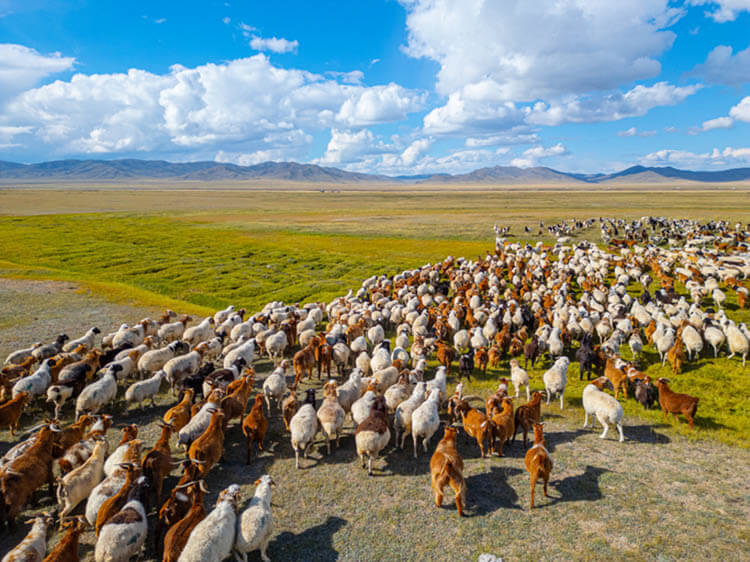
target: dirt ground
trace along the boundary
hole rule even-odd
[[[582,429],[581,409],[570,403],[562,413],[554,402],[542,411],[546,420],[548,446],[554,462],[549,498],[543,498],[541,486],[537,487],[537,509],[530,513],[528,476],[523,467],[524,447],[516,441],[503,458],[480,459],[477,445],[462,432],[458,447],[465,460],[468,489],[467,517],[459,521],[450,490],[442,510],[433,506],[429,483],[429,454],[414,460],[410,443],[404,452],[389,446],[376,464],[374,478],[361,469],[354,451],[351,422],[347,423],[340,447],[328,456],[320,434],[310,459],[302,460],[302,470],[295,470],[293,452],[277,411],[273,410],[265,452],[246,465],[246,445],[239,426],[231,425],[225,437],[225,459],[208,475],[207,509],[211,508],[220,490],[232,483],[242,484],[244,503],[252,496],[254,480],[267,471],[277,482],[273,498],[274,534],[268,553],[273,560],[474,560],[484,551],[507,559],[750,559],[750,496],[746,481],[750,452],[709,441],[690,441],[666,431],[666,425],[649,425],[637,419],[626,419],[626,442],[620,445],[612,435],[601,441],[597,432]],[[94,324],[104,333],[158,311],[112,304],[99,297],[82,293],[69,283],[32,282],[0,279],[0,359],[12,350],[38,340],[47,341],[63,330],[75,338]],[[123,412],[121,402],[111,410],[118,423],[139,423],[139,437],[151,446],[159,434],[155,422],[176,400],[164,391],[157,398],[157,406]],[[0,554],[19,542],[29,527],[21,523],[14,532],[0,534]],[[82,560],[93,560],[94,532],[86,532],[81,541]],[[22,420],[22,427],[29,430],[44,415],[37,403]],[[55,507],[46,494],[25,516]],[[14,443],[6,430],[0,433],[0,455]],[[271,366],[266,360],[258,362],[258,388]],[[142,560],[157,560],[150,536]],[[108,437],[112,448],[120,438],[113,429]],[[164,487],[168,491],[179,475],[175,472]],[[68,404],[63,421],[70,422],[73,414]],[[49,540],[50,549],[60,538],[57,532]],[[431,450],[441,436],[432,438]],[[256,552],[249,560],[261,560]]]

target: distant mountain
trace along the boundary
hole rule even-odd
[[[72,181],[143,180],[156,179],[210,181],[233,180],[270,180],[333,184],[388,183],[459,185],[568,185],[624,183],[644,184],[680,181],[718,183],[750,181],[750,168],[739,168],[720,171],[697,171],[681,170],[670,167],[654,167],[634,166],[616,173],[606,174],[589,174],[567,173],[544,167],[523,168],[498,166],[482,168],[466,174],[429,174],[390,176],[349,172],[337,168],[291,162],[267,162],[251,166],[244,166],[210,161],[177,163],[131,159],[114,160],[64,160],[30,164],[23,164],[0,161],[0,180],[53,181]]]
[[[482,168],[466,174],[455,175],[441,174],[434,175],[417,182],[420,183],[443,183],[450,184],[454,183],[473,184],[560,184],[581,183],[580,179],[575,177],[571,174],[561,172],[545,167],[524,168],[496,166],[492,167]]]

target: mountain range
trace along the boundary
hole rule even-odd
[[[23,164],[0,161],[0,180],[45,181],[189,180],[198,181],[243,180],[268,180],[336,184],[371,183],[451,184],[491,185],[495,184],[514,185],[597,184],[619,183],[638,184],[683,181],[707,183],[718,183],[750,181],[750,168],[738,168],[719,171],[697,171],[681,170],[670,167],[654,167],[634,166],[613,174],[576,174],[559,171],[546,167],[519,168],[498,166],[483,168],[464,174],[433,174],[390,176],[349,172],[337,168],[291,162],[269,162],[248,166],[208,161],[179,163],[151,160],[122,159],[118,160],[63,160],[31,164]]]

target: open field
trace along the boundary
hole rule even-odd
[[[95,323],[105,332],[164,307],[204,314],[231,303],[254,311],[270,300],[300,301],[326,300],[358,287],[362,279],[374,274],[391,274],[451,255],[477,256],[494,247],[493,223],[512,226],[511,236],[527,240],[522,227],[574,217],[661,215],[702,219],[749,220],[750,190],[735,190],[502,190],[395,193],[368,190],[353,192],[119,189],[89,190],[0,190],[0,285],[0,355],[35,340],[46,340],[63,330],[76,336]],[[458,522],[451,493],[447,494],[448,509],[438,510],[430,503],[428,457],[387,449],[374,478],[368,478],[355,459],[350,424],[340,450],[327,459],[320,436],[305,469],[296,472],[289,440],[276,416],[267,441],[272,450],[246,469],[244,440],[238,427],[229,429],[227,461],[210,473],[208,505],[228,482],[241,482],[247,498],[257,475],[269,471],[279,485],[274,494],[275,537],[269,550],[272,560],[474,559],[483,551],[512,559],[569,558],[662,559],[748,558],[750,503],[743,468],[750,465],[750,396],[745,383],[748,371],[736,360],[704,356],[674,379],[673,388],[701,397],[695,431],[664,421],[660,410],[645,411],[631,399],[623,403],[626,415],[625,444],[583,429],[577,363],[571,363],[565,411],[553,404],[543,409],[554,466],[550,499],[537,498],[540,509],[528,513],[529,490],[520,444],[511,447],[506,458],[479,459],[477,445],[462,434],[458,445],[467,462],[470,518]],[[147,444],[159,433],[152,420],[174,402],[162,392],[155,412],[118,414],[118,422],[139,422]],[[467,392],[486,394],[508,370],[506,359],[499,370],[477,376]],[[667,375],[650,345],[643,361],[651,375]],[[726,306],[731,318],[750,322],[750,314],[730,299]],[[529,372],[537,389],[548,361]],[[21,531],[0,540],[0,551],[20,539]],[[37,411],[21,423],[28,429],[41,414]],[[0,454],[7,448],[8,432],[1,432]],[[268,372],[270,363],[260,362],[258,373]],[[598,242],[596,227],[584,235]],[[24,279],[42,279],[46,282],[28,284]],[[83,543],[93,544],[90,532]]]
[[[748,522],[750,503],[743,467],[750,465],[750,452],[710,440],[685,438],[663,423],[655,410],[647,419],[626,414],[626,443],[620,444],[612,437],[600,441],[597,431],[581,429],[580,384],[566,394],[566,408],[561,412],[555,402],[543,408],[548,443],[555,465],[551,479],[550,498],[543,498],[538,488],[537,508],[530,514],[528,479],[523,466],[523,448],[519,442],[506,449],[506,458],[481,459],[476,444],[461,433],[458,448],[465,458],[468,487],[468,517],[459,522],[450,491],[442,511],[432,506],[427,455],[414,460],[410,443],[404,452],[388,447],[376,466],[376,476],[369,479],[355,457],[351,421],[347,425],[340,449],[327,458],[323,439],[319,436],[311,456],[297,472],[289,439],[275,410],[266,443],[270,450],[246,467],[244,438],[236,425],[228,430],[226,461],[209,473],[207,505],[212,505],[219,491],[230,482],[241,483],[245,499],[252,494],[254,479],[268,471],[278,483],[273,500],[275,532],[268,552],[273,560],[422,560],[475,559],[481,552],[492,552],[508,560],[569,559],[742,559],[750,555]],[[71,285],[2,280],[0,294],[0,356],[20,343],[19,332],[47,339],[62,328],[77,334],[89,327],[95,313],[104,331],[152,312],[148,309],[109,304],[95,296],[75,291]],[[140,437],[151,444],[160,432],[154,422],[174,401],[163,391],[154,410],[123,412],[119,404],[114,411],[119,423],[139,423]],[[0,536],[0,552],[19,542],[24,532],[22,524],[17,531]],[[498,373],[476,379],[472,393],[490,388]],[[82,537],[82,555],[93,556],[94,533],[88,532]],[[36,408],[22,419],[22,427],[29,428],[41,415]],[[9,320],[32,314],[38,322],[29,328],[25,319],[15,324]],[[52,308],[59,316],[54,323],[38,323]],[[0,454],[9,447],[7,430],[0,433]],[[540,387],[542,367],[533,371],[533,386]],[[260,374],[272,368],[266,360],[257,365]],[[49,498],[28,514],[51,507]],[[150,546],[143,560],[156,559]],[[111,431],[111,446],[120,438]],[[64,420],[70,422],[72,414],[68,407]],[[699,408],[698,426],[704,418]],[[249,560],[261,560],[256,552]]]

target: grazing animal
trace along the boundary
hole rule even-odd
[[[369,476],[373,475],[372,466],[373,460],[385,447],[390,439],[390,431],[388,427],[387,410],[384,398],[381,396],[376,399],[371,410],[370,414],[367,418],[357,425],[355,432],[355,441],[357,453],[361,460],[363,469],[366,465],[365,460],[365,454],[368,458],[367,467]]]
[[[237,529],[237,513],[240,497],[240,488],[237,484],[233,484],[221,492],[214,508],[207,516],[194,527],[179,557],[178,562],[216,562],[221,561],[229,557],[235,544]]]
[[[624,442],[622,423],[624,414],[621,404],[613,397],[603,392],[603,388],[610,383],[606,377],[600,377],[584,387],[582,394],[582,402],[585,414],[585,418],[583,427],[587,428],[589,415],[594,415],[604,428],[600,438],[604,439],[608,432],[610,424],[615,424],[619,432],[620,438],[620,442]]]
[[[531,400],[526,404],[519,406],[516,410],[514,418],[514,428],[513,437],[511,443],[515,442],[516,435],[519,429],[523,430],[524,440],[524,447],[527,447],[527,436],[530,429],[532,429],[534,423],[540,422],[541,418],[541,409],[542,393],[536,390],[532,395]]]
[[[242,423],[242,430],[247,440],[247,464],[250,464],[252,453],[253,443],[257,442],[260,451],[264,451],[264,440],[268,425],[268,421],[263,412],[263,402],[266,397],[261,393],[256,395],[255,400],[248,415],[244,419]]]
[[[535,485],[539,478],[543,479],[544,487],[544,496],[548,497],[547,491],[549,478],[553,467],[553,463],[546,448],[546,444],[543,433],[543,424],[539,423],[534,423],[534,445],[527,452],[525,456],[525,466],[530,476],[530,484],[531,492],[530,509],[534,508]]]
[[[47,513],[43,513],[33,519],[33,523],[29,532],[26,536],[16,547],[11,550],[2,558],[2,562],[41,562],[45,557],[47,539],[46,538],[47,532],[53,521],[53,517]]]
[[[327,452],[330,456],[331,450],[330,441],[335,435],[337,448],[339,445],[340,433],[343,426],[346,415],[338,400],[336,381],[330,380],[324,387],[324,398],[322,404],[318,410],[317,415],[321,430],[326,438],[327,446]]]
[[[483,412],[475,408],[471,408],[467,400],[463,399],[459,399],[455,407],[455,412],[461,415],[464,431],[470,436],[475,438],[480,449],[481,457],[489,456],[492,442],[493,430],[493,425],[491,419]],[[485,441],[487,446],[485,447]]]
[[[667,413],[673,414],[674,419],[677,420],[677,415],[682,414],[688,421],[691,428],[693,427],[694,417],[698,406],[699,398],[688,395],[689,394],[675,393],[669,386],[669,379],[664,378],[660,378],[654,383],[659,392],[659,403],[664,413],[664,418],[667,419]]]
[[[148,527],[145,508],[148,485],[148,478],[141,476],[135,483],[130,490],[125,504],[117,513],[113,515],[99,531],[95,549],[95,562],[127,562],[140,552],[147,536]]]
[[[239,555],[242,561],[247,562],[247,553],[259,550],[263,562],[271,562],[267,554],[267,549],[273,529],[273,525],[271,505],[271,487],[276,485],[270,475],[265,474],[255,482],[256,488],[254,495],[248,506],[239,517],[234,548],[235,556]]]
[[[513,399],[507,397],[502,399],[501,407],[501,411],[492,417],[492,429],[493,431],[492,440],[498,456],[503,456],[502,451],[504,444],[508,442],[515,433],[514,411],[513,406]]]
[[[296,468],[300,469],[299,458],[299,454],[302,450],[304,458],[306,458],[318,431],[318,421],[315,409],[315,389],[308,389],[306,392],[306,398],[296,414],[292,418],[289,424],[291,435],[291,443],[295,452]]]
[[[208,491],[203,480],[187,484],[188,489],[187,492],[191,499],[191,505],[189,510],[186,515],[169,528],[164,538],[164,551],[162,562],[177,562],[177,561],[185,546],[193,529],[206,517],[206,511],[204,505],[204,496]]]
[[[436,506],[441,507],[443,499],[443,489],[449,484],[455,494],[457,511],[459,516],[463,516],[464,502],[467,491],[467,487],[463,474],[463,461],[455,446],[458,432],[456,428],[451,426],[446,426],[443,437],[437,446],[430,460],[431,484]]]

